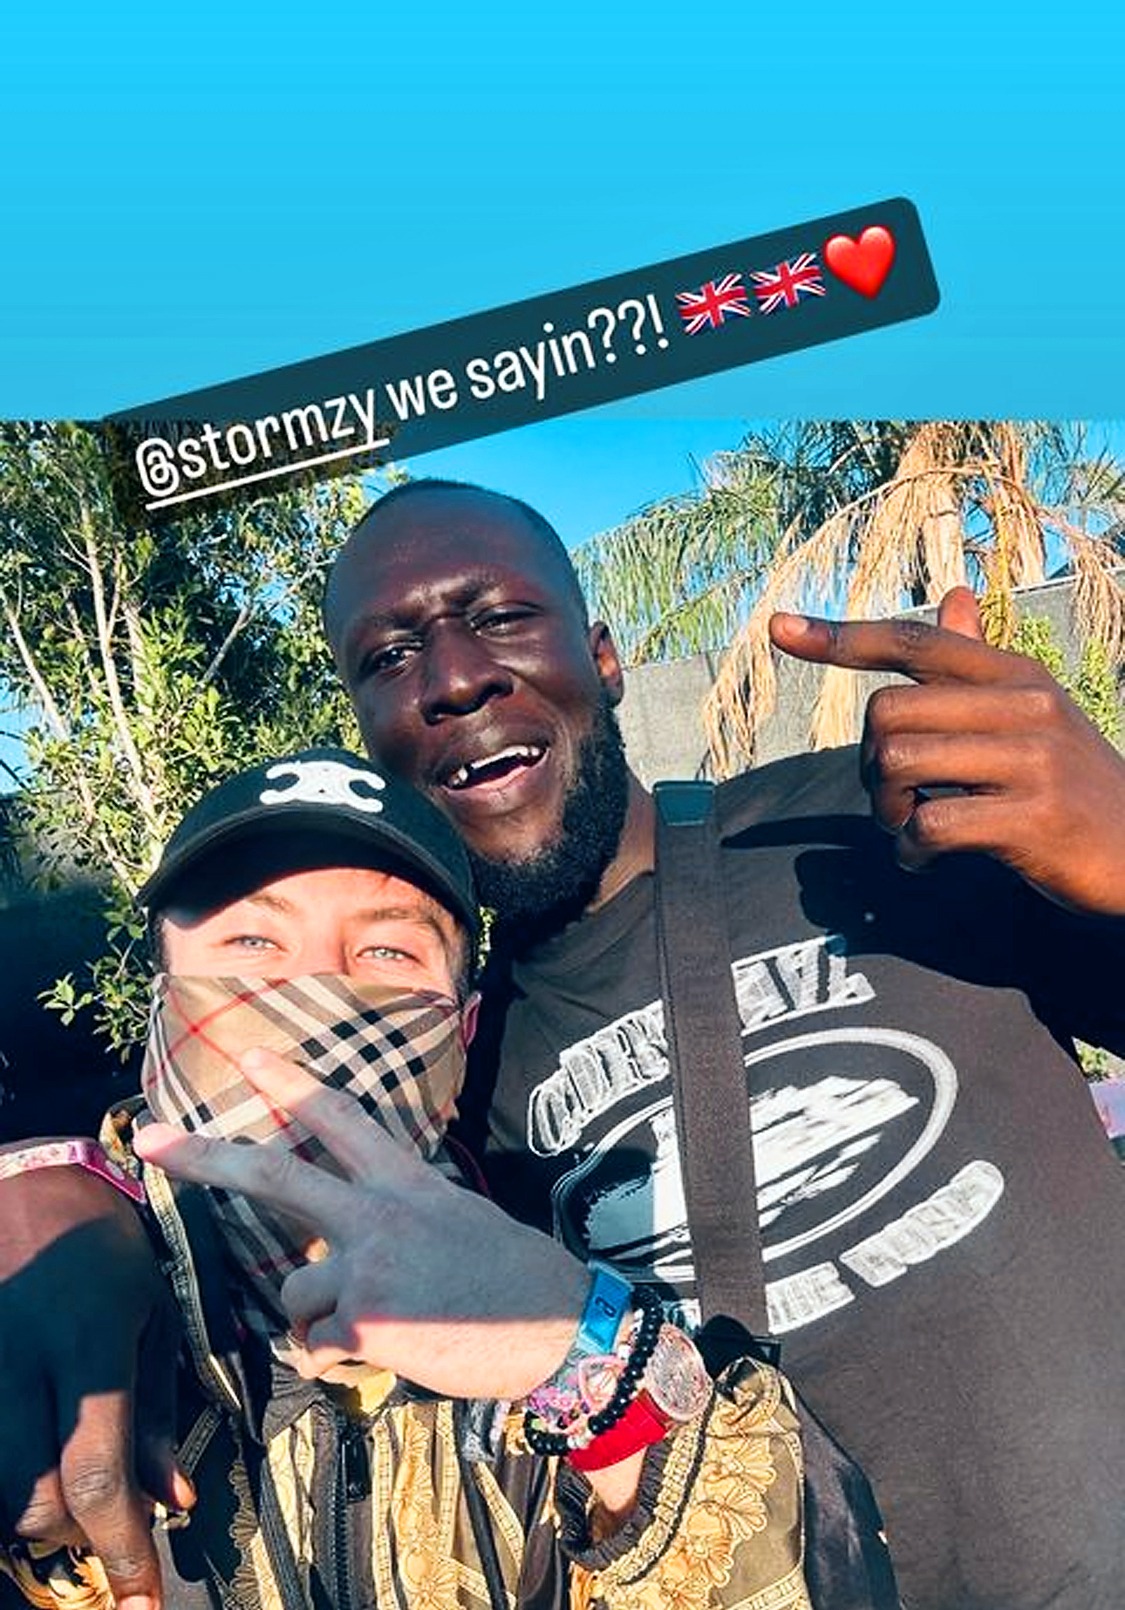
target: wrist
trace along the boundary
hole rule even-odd
[[[528,1298],[522,1321],[512,1329],[509,1348],[504,1348],[513,1366],[502,1393],[496,1394],[513,1401],[525,1398],[561,1368],[578,1331],[590,1284],[588,1267],[556,1244],[550,1243],[551,1251],[561,1255],[540,1268],[523,1272]]]
[[[618,1424],[636,1396],[663,1327],[662,1301],[654,1288],[642,1285],[634,1288],[607,1269],[595,1269],[582,1325],[559,1372],[529,1395],[524,1422],[524,1434],[532,1451],[543,1456],[561,1455],[585,1447]],[[611,1350],[609,1337],[621,1334],[619,1315],[630,1314],[630,1324],[624,1340]],[[638,1439],[624,1453],[642,1445]]]
[[[532,1414],[548,1422],[568,1419],[581,1397],[579,1377],[586,1364],[613,1354],[631,1318],[632,1306],[632,1289],[629,1283],[607,1266],[594,1263],[581,1269],[584,1287],[580,1310],[568,1329],[565,1350],[549,1372],[539,1377],[535,1385],[527,1394],[527,1405]]]
[[[91,1248],[99,1247],[98,1257],[129,1260],[138,1252],[152,1262],[142,1205],[109,1181],[79,1165],[21,1167],[0,1181],[0,1217],[4,1233],[0,1238],[0,1281],[8,1278],[40,1258],[45,1250],[57,1243],[84,1247],[84,1252],[67,1254],[85,1268],[84,1259],[96,1260]],[[23,1146],[2,1153],[4,1162],[31,1148]],[[66,1264],[69,1279],[74,1277],[70,1262]]]
[[[634,1453],[604,1468],[599,1468],[586,1473],[594,1501],[588,1515],[588,1524],[594,1541],[603,1541],[616,1533],[633,1512],[636,1506],[647,1449],[641,1448]]]

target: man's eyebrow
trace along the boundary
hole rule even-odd
[[[239,901],[234,902],[234,906],[245,905],[258,906],[284,914],[292,914],[295,909],[293,903],[284,897],[267,891],[256,891],[241,897]]]
[[[429,606],[424,602],[412,609],[404,605],[386,610],[367,609],[354,617],[344,637],[344,643],[349,644],[363,633],[406,631],[414,629],[419,618],[429,619]],[[445,601],[445,609],[456,610],[469,608],[490,592],[499,590],[520,592],[532,585],[521,576],[516,586],[512,578],[489,570],[483,570],[462,582],[450,591]]]
[[[399,902],[378,902],[361,907],[350,914],[353,920],[365,923],[384,921],[404,921],[431,928],[443,938],[456,929],[456,922],[439,902],[420,891],[420,901],[418,905]],[[293,914],[297,909],[293,903],[282,895],[268,891],[254,891],[233,904],[258,906],[284,914]]]
[[[362,923],[370,923],[384,921],[403,921],[431,929],[445,944],[456,933],[456,924],[444,907],[427,895],[423,897],[424,903],[419,905],[385,904],[370,905],[354,913],[354,919]]]

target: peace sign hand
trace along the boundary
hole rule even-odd
[[[566,1354],[584,1303],[588,1278],[585,1266],[548,1237],[515,1222],[488,1200],[459,1187],[394,1142],[349,1095],[323,1086],[307,1072],[264,1050],[245,1052],[239,1064],[248,1081],[274,1105],[294,1115],[320,1139],[346,1175],[341,1179],[278,1148],[208,1139],[158,1123],[137,1129],[135,1147],[144,1159],[179,1177],[245,1194],[295,1220],[328,1243],[327,1256],[292,1273],[283,1285],[283,1303],[302,1347],[300,1373],[314,1377],[345,1360],[361,1359],[444,1395],[512,1399],[523,1396],[556,1369]]]

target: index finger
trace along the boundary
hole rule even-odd
[[[329,1153],[353,1179],[397,1182],[424,1165],[403,1147],[394,1141],[354,1095],[330,1087],[304,1068],[262,1047],[243,1052],[238,1064],[245,1077],[271,1104],[300,1119],[301,1123],[323,1143]]]
[[[836,621],[779,612],[770,618],[770,638],[777,648],[799,659],[856,670],[897,672],[917,682],[958,681],[987,686],[1011,675],[1017,657],[987,645],[984,641],[914,619],[893,619],[873,621]]]

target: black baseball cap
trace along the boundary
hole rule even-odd
[[[466,852],[454,828],[429,800],[409,784],[347,750],[319,746],[257,765],[218,784],[188,811],[165,846],[159,865],[138,893],[138,903],[154,911],[168,904],[171,892],[214,851],[268,836],[283,847],[288,835],[315,834],[320,842],[336,838],[380,856],[385,852],[391,870],[414,876],[464,923],[475,940],[479,926],[479,913]],[[299,860],[299,841],[294,838],[294,859]]]

